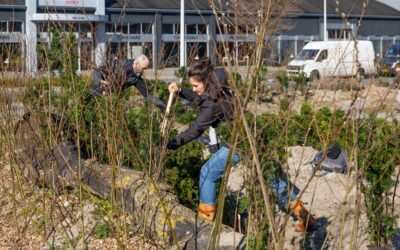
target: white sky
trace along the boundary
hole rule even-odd
[[[388,5],[400,11],[400,0],[376,0],[378,1]]]

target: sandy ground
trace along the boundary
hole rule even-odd
[[[11,172],[11,166],[4,161],[0,163],[0,249],[94,249],[121,249],[122,244],[118,244],[117,238],[113,237],[109,237],[102,239],[94,233],[94,228],[95,224],[101,221],[107,221],[108,217],[97,215],[98,206],[93,203],[91,199],[85,199],[82,204],[82,209],[76,195],[70,194],[65,194],[58,196],[43,193],[49,190],[36,188],[32,185],[25,183],[23,179],[16,178],[15,169]],[[149,241],[137,233],[129,233],[127,239],[122,241],[126,248],[124,249],[157,249],[156,244]]]
[[[361,205],[361,214],[358,226],[358,232],[354,234],[353,229],[355,226],[355,207],[356,197],[355,180],[353,175],[345,175],[337,173],[330,173],[323,171],[317,173],[311,181],[305,191],[301,199],[317,220],[317,224],[314,229],[306,234],[300,234],[293,231],[293,224],[290,219],[286,229],[286,249],[349,249],[353,238],[356,239],[355,249],[366,249],[369,244],[365,231],[367,220],[365,216],[365,207]],[[292,152],[292,156],[289,160],[289,173],[293,182],[302,191],[305,187],[307,182],[313,174],[311,165],[309,163],[313,158],[317,151],[310,147],[302,147],[299,146],[288,149]],[[397,236],[393,237],[392,244],[394,249],[400,249],[400,220],[398,220]],[[395,203],[395,211],[400,211],[400,196],[397,196]]]
[[[379,80],[369,80],[362,84],[363,88],[358,93],[357,98],[354,98],[356,91],[346,90],[352,88],[356,88],[356,83],[350,84],[351,79],[332,79],[330,82],[329,79],[324,79],[324,82],[317,82],[310,85],[309,91],[310,95],[307,100],[315,110],[324,107],[329,107],[332,111],[340,109],[346,111],[350,109],[357,113],[366,113],[372,111],[377,111],[380,116],[393,113],[398,120],[400,120],[400,103],[397,96],[400,94],[399,90],[390,86],[381,86]],[[250,111],[259,115],[268,112],[277,112],[279,109],[279,103],[282,98],[280,95],[272,95],[272,102],[269,103],[257,101],[250,102],[248,107]],[[289,91],[289,98],[292,110],[299,111],[302,105],[305,101],[305,98],[300,91]],[[355,99],[354,103],[351,107],[351,103]]]
[[[285,242],[284,249],[294,250],[303,249],[351,249],[351,242],[355,242],[352,249],[366,249],[369,244],[367,235],[365,230],[368,221],[365,215],[365,208],[361,199],[360,211],[361,215],[359,220],[355,219],[356,197],[355,179],[353,174],[346,175],[321,171],[317,172],[315,176],[309,163],[318,151],[310,147],[305,147],[297,146],[295,147],[290,147],[291,157],[288,161],[288,172],[292,181],[300,190],[304,190],[301,200],[313,215],[316,219],[316,224],[311,230],[306,233],[301,233],[295,232],[294,228],[296,223],[293,218],[289,218],[285,226],[284,222],[287,215],[283,212],[279,212],[276,218],[279,228],[285,227]],[[228,190],[234,193],[239,191],[244,192],[243,188],[244,178],[246,169],[241,163],[239,166],[231,169],[228,184]],[[400,217],[397,222],[397,234],[393,237],[391,242],[393,249],[400,249]],[[395,211],[400,211],[400,192],[397,191],[398,194],[395,200]],[[356,225],[356,221],[358,221],[358,232],[353,231]]]

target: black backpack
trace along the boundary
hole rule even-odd
[[[323,158],[325,152],[322,150],[317,153],[314,158],[310,163],[312,166],[315,172],[318,170],[324,170],[329,172],[333,172],[345,174],[347,173],[347,151],[335,145],[336,146],[332,146],[327,149],[326,156]]]

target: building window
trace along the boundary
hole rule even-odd
[[[116,42],[112,42],[108,44],[107,49],[107,54],[108,58],[115,57],[116,57],[119,59],[123,60],[127,59],[127,55],[128,51],[127,47],[127,43]]]
[[[227,43],[218,42],[217,45],[217,56],[218,54],[217,61],[217,65],[233,65],[233,61],[235,57],[235,52],[236,50],[234,42],[225,42]]]
[[[238,53],[237,58],[239,66],[240,65],[249,65],[253,56],[254,56],[255,44],[253,43],[244,42],[240,42],[239,44],[238,42],[238,49],[237,47]]]
[[[140,27],[140,23],[131,23],[129,27],[130,27],[130,34],[140,34],[141,32]]]
[[[152,34],[152,24],[150,23],[142,23],[142,34]]]
[[[346,24],[341,23],[329,22],[327,25],[327,35],[329,39],[333,39],[347,40],[351,39],[353,34],[353,30],[355,29],[355,25],[356,24],[347,22]],[[324,33],[324,28],[323,23],[320,23],[320,32],[322,38]]]
[[[49,30],[48,26],[49,26],[47,22],[42,22],[44,23],[38,23],[37,26],[37,31],[38,33],[43,32],[48,32]]]
[[[0,55],[1,60],[0,65],[0,69],[6,71],[10,70],[13,71],[20,71],[23,69],[23,65],[22,48],[20,43],[1,43],[0,46]]]
[[[247,33],[250,34],[255,34],[256,32],[256,26],[248,25],[247,28]]]
[[[234,25],[228,25],[227,28],[227,34],[236,34],[236,30]]]
[[[81,64],[81,70],[90,70],[94,65],[94,48],[92,42],[81,42],[81,52],[80,56]]]
[[[105,26],[106,33],[114,33],[115,31],[115,23],[106,23]]]
[[[198,34],[207,34],[207,26],[204,24],[198,24]]]
[[[180,34],[180,24],[174,24],[174,34]]]
[[[116,33],[128,34],[128,25],[126,24],[118,24],[117,27],[116,31],[118,32]]]
[[[162,33],[165,34],[174,34],[174,25],[172,24],[163,24],[162,27]]]
[[[201,58],[206,56],[207,54],[207,43],[203,42],[188,42],[187,45],[187,61],[188,65],[191,65],[194,61],[197,58]]]
[[[196,26],[198,25],[194,24],[189,24],[187,25],[186,26],[186,34],[196,34],[197,32],[197,28]]]
[[[216,33],[219,34],[226,34],[226,25],[222,24],[223,23],[218,23],[216,29]]]
[[[22,22],[20,21],[10,21],[9,24],[9,32],[22,32]]]
[[[81,23],[80,26],[80,32],[85,33],[90,32],[92,31],[91,26],[91,24],[87,23]]]
[[[350,29],[328,29],[328,38],[333,39],[350,39],[351,37],[352,30]]]
[[[0,32],[7,32],[7,22],[5,21],[0,21]]]
[[[237,32],[239,35],[243,34],[247,34],[247,30],[246,25],[238,25],[237,28]]]
[[[162,43],[160,56],[161,54],[162,56],[163,62],[163,66],[166,67],[178,67],[179,65],[179,43],[171,42],[165,42],[167,43]]]

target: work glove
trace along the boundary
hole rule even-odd
[[[170,140],[169,140],[167,144],[167,148],[171,150],[175,150],[180,147],[179,146],[177,143],[176,139],[172,139]]]

